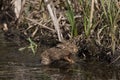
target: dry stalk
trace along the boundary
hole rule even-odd
[[[92,27],[92,22],[94,10],[94,2],[96,1],[92,0],[91,8],[90,17],[90,30]]]
[[[44,25],[32,19],[28,18],[25,18],[28,20],[32,22],[41,26],[43,26],[41,27],[49,30],[53,32],[55,32],[55,30]]]
[[[119,60],[120,58],[120,56],[118,56],[115,60],[110,63],[112,64]]]
[[[52,9],[51,4],[50,2],[52,1],[49,2],[49,0],[44,0],[44,1],[46,4],[48,10],[51,18],[53,22],[55,29],[57,32],[58,37],[59,41],[63,41],[63,37],[61,32],[60,29],[59,25],[58,20],[55,14],[56,14],[54,9]]]
[[[32,34],[31,37],[34,37],[36,33],[37,33],[39,28],[37,26],[36,28]]]
[[[95,5],[98,10],[100,10],[98,0],[95,0]]]
[[[17,19],[19,19],[22,11],[23,11],[23,8],[25,4],[26,0],[12,0],[11,3],[12,4],[14,5],[14,11]]]

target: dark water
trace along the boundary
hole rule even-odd
[[[0,36],[0,80],[120,80],[120,69],[118,67],[110,66],[106,64],[93,62],[86,62],[82,61],[79,63],[69,66],[67,66],[67,68],[61,68],[58,66],[56,67],[52,66],[44,66],[40,65],[39,57],[39,53],[38,55],[34,55],[31,53],[27,51],[21,52],[18,51],[19,47],[18,45],[12,42],[6,41],[5,42],[4,37],[1,33]]]

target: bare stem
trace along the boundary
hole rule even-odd
[[[49,12],[51,18],[55,27],[55,29],[57,32],[58,37],[59,41],[63,41],[62,33],[61,33],[59,25],[58,20],[55,14],[55,9],[53,12],[53,8],[52,10],[51,5],[48,0],[44,0],[45,3],[47,3],[47,8]]]
[[[92,22],[94,10],[94,0],[92,0],[91,6],[90,19],[90,30],[92,26]]]

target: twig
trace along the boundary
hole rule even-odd
[[[44,25],[43,25],[36,21],[32,19],[28,18],[25,18],[28,20],[32,22],[41,26],[43,26],[40,28],[45,28],[53,32],[57,32],[55,30]]]
[[[120,56],[118,56],[115,60],[110,63],[112,64],[119,60],[120,58]]]
[[[36,27],[36,28],[32,34],[31,37],[34,37],[38,30],[38,27]]]

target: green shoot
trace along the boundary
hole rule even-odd
[[[68,2],[67,0],[66,3],[68,9],[66,13],[66,15],[71,26],[71,36],[73,37],[78,35],[77,29],[74,16],[74,12],[71,6]]]
[[[32,50],[33,54],[35,54],[37,48],[37,44],[30,39],[32,38],[28,38],[28,40],[30,44],[28,47],[29,48]]]

